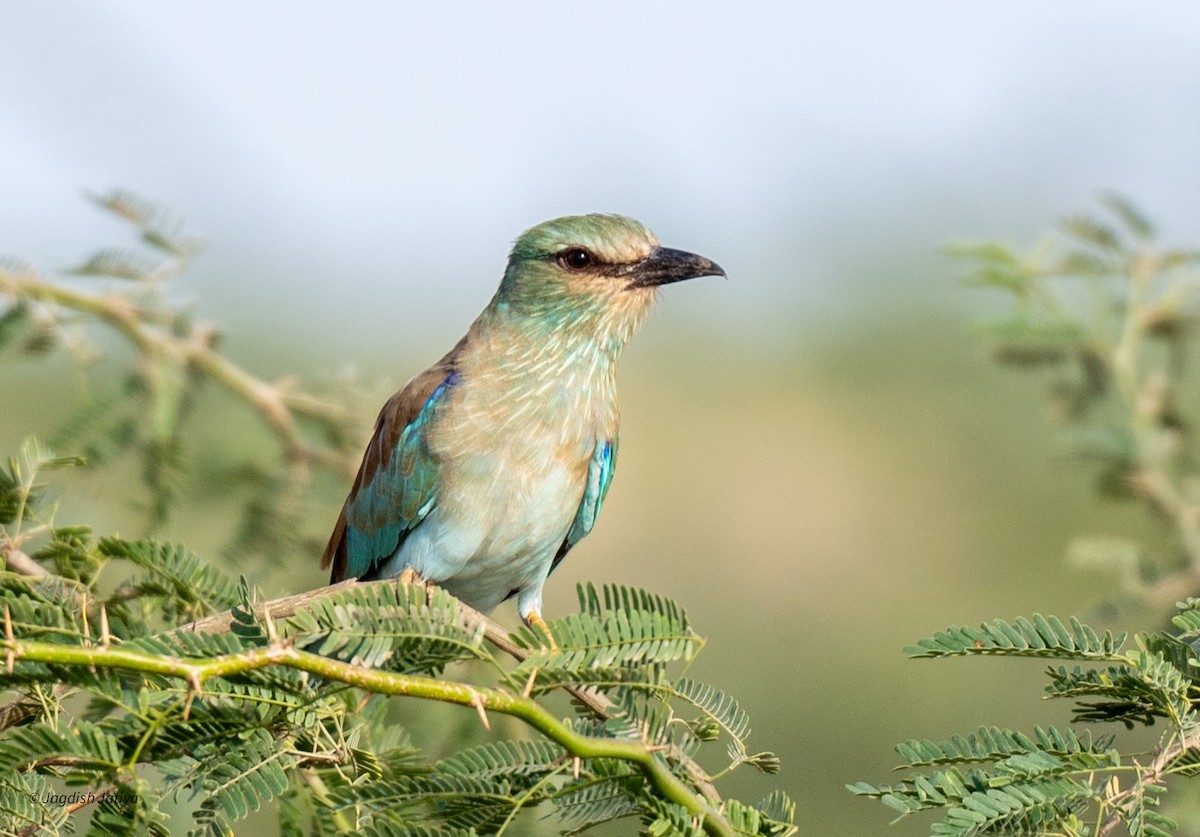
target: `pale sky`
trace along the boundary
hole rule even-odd
[[[723,263],[733,278],[671,300],[682,317],[799,313],[836,316],[870,303],[874,280],[894,291],[926,269],[944,271],[937,249],[955,238],[993,236],[1029,239],[1062,215],[1087,206],[1105,188],[1127,193],[1179,241],[1200,244],[1200,20],[1192,2],[1026,2],[668,3],[112,2],[5,3],[0,15],[0,249],[50,267],[70,265],[93,247],[123,240],[78,196],[120,185],[170,206],[210,243],[189,281],[205,307],[251,323],[281,305],[306,330],[385,334],[399,320],[455,336],[491,295],[513,237],[537,221],[567,213],[611,210],[639,217],[670,245],[698,251]]]

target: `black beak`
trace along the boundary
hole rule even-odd
[[[632,279],[627,288],[653,287],[698,277],[713,275],[726,276],[725,271],[714,262],[701,256],[684,251],[662,247],[657,247],[643,260],[633,266]]]

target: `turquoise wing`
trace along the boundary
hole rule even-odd
[[[368,447],[354,487],[347,499],[329,544],[323,564],[333,564],[332,581],[348,578],[370,579],[428,514],[436,503],[440,464],[428,447],[428,429],[445,397],[458,378],[457,372],[441,370],[445,377],[418,379],[391,399],[381,412],[374,436]]]
[[[588,469],[587,480],[580,505],[570,528],[551,565],[550,572],[554,570],[572,548],[591,531],[606,496],[614,473],[619,439],[615,437],[611,440],[604,440],[597,443]]]

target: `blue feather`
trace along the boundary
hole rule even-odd
[[[450,373],[431,394],[418,414],[404,429],[387,464],[376,471],[369,481],[346,504],[348,577],[369,578],[435,506],[440,467],[429,450],[425,433],[446,391],[458,381],[457,371]]]
[[[580,505],[565,539],[551,565],[551,572],[559,564],[569,551],[592,530],[608,491],[614,473],[617,450],[619,439],[598,441],[589,465],[586,483]]]

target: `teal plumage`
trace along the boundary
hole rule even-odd
[[[558,218],[527,231],[516,241],[498,291],[458,344],[434,366],[417,376],[384,405],[357,476],[327,546],[322,566],[331,566],[331,580],[393,577],[408,569],[486,612],[513,594],[525,621],[541,624],[542,587],[550,571],[592,530],[612,480],[620,441],[614,370],[621,349],[637,329],[661,285],[698,276],[725,274],[708,259],[664,247],[638,222],[612,214]]]

